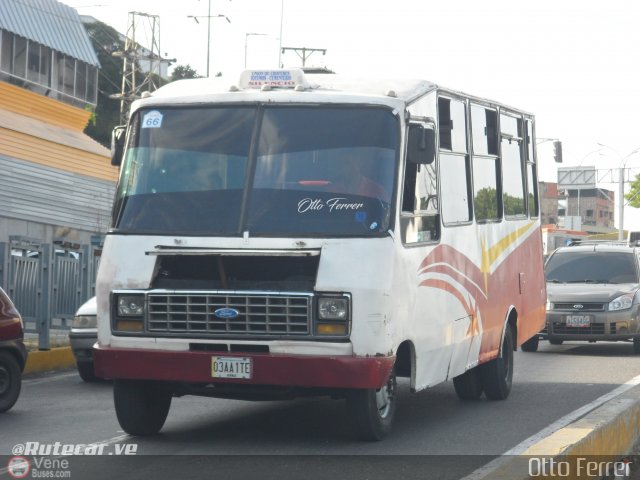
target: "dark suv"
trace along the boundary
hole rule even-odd
[[[639,249],[622,243],[606,242],[581,242],[580,244],[559,248],[549,258],[545,265],[545,274],[547,285],[546,333],[550,344],[561,344],[564,340],[607,341],[632,340],[635,353],[640,353],[640,310]]]
[[[18,398],[21,388],[21,379],[27,357],[27,351],[23,342],[23,326],[21,316],[5,292],[0,287],[0,413],[7,411],[14,405]]]

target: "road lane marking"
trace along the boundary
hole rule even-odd
[[[33,385],[42,383],[46,383],[60,379],[73,376],[78,376],[79,379],[78,372],[67,373],[43,378],[27,379],[23,379],[22,382],[23,385]]]
[[[515,456],[520,455],[528,449],[557,431],[565,427],[610,400],[621,395],[636,386],[640,384],[640,374],[606,394],[562,417],[514,447],[500,455],[500,456],[464,477],[460,480],[479,480],[486,477],[492,472],[507,462],[510,456]]]

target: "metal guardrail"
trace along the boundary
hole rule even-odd
[[[10,242],[0,242],[0,284],[7,292],[22,315],[26,332],[38,334],[39,349],[50,349],[50,332],[52,328],[59,331],[67,331],[70,327],[74,314],[81,304],[95,294],[95,280],[102,247],[101,238],[93,239],[91,245],[84,245],[61,240],[50,243],[44,243],[34,239],[19,237],[10,237]]]

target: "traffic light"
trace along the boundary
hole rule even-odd
[[[554,154],[554,159],[556,163],[562,163],[562,145],[561,141],[557,140],[555,140],[554,142],[553,140]]]

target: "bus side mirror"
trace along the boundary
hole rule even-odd
[[[124,147],[126,126],[117,126],[112,130],[111,145],[111,165],[117,166],[121,165]]]
[[[435,130],[431,128],[426,128],[421,124],[410,124],[409,128],[407,158],[409,162],[417,164],[431,164],[435,159]]]

